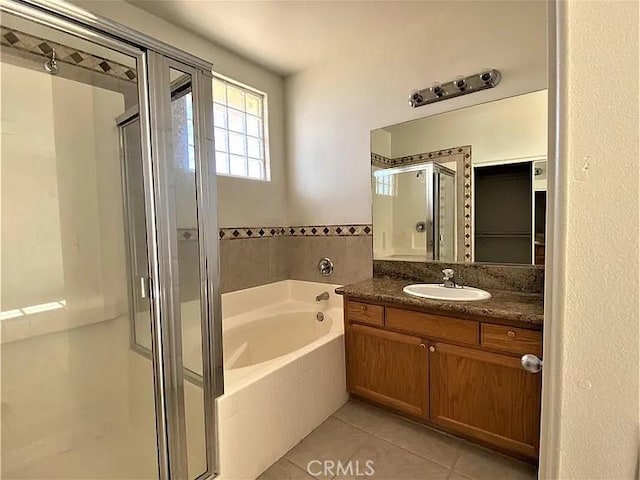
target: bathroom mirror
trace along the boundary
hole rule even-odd
[[[371,131],[374,260],[413,261],[476,262],[511,264],[544,264],[547,168],[547,90],[543,90],[431,116]]]

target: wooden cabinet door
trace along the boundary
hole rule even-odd
[[[357,324],[350,324],[347,333],[347,380],[349,392],[416,417],[427,418],[428,414],[428,356],[425,342],[421,338]]]
[[[538,454],[541,389],[541,374],[531,374],[522,369],[519,358],[441,343],[435,343],[430,346],[429,362],[430,366],[430,421],[445,428],[530,458],[536,458]]]

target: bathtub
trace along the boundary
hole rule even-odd
[[[347,401],[345,381],[342,299],[334,293],[335,285],[288,280],[222,295],[225,394],[217,399],[217,415],[220,476],[224,479],[254,479]],[[325,291],[329,293],[329,300],[316,302],[315,297]]]

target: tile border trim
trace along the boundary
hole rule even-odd
[[[382,168],[389,168],[401,165],[409,165],[427,162],[456,155],[462,155],[462,162],[458,162],[459,170],[462,172],[463,186],[461,193],[463,204],[463,213],[462,232],[464,241],[463,244],[463,262],[472,262],[473,253],[472,248],[472,200],[471,196],[472,190],[472,170],[471,147],[468,145],[435,151],[420,153],[413,155],[391,159],[371,152],[371,165]],[[461,176],[457,174],[457,182]]]
[[[40,56],[44,61],[55,48],[57,61],[82,68],[90,71],[133,83],[137,82],[137,73],[135,68],[124,65],[112,60],[106,59],[81,50],[23,32],[15,29],[2,26],[0,30],[0,44],[4,47]]]
[[[219,228],[219,238],[222,240],[228,240],[252,238],[264,238],[286,236],[303,236],[307,237],[312,236],[322,237],[333,236],[372,236],[372,224],[342,224],[340,225],[312,225],[298,226],[276,227],[241,227]]]

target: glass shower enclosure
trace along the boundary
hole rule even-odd
[[[456,261],[456,172],[439,164],[431,162],[419,164],[388,168],[374,168],[372,182],[373,199],[374,251],[374,258],[381,260],[423,261],[425,260]]]
[[[215,399],[223,389],[215,170],[213,160],[211,64],[117,24],[59,2],[1,0],[1,44],[1,260],[0,331],[2,446],[1,478],[41,478],[204,479],[216,476]]]

